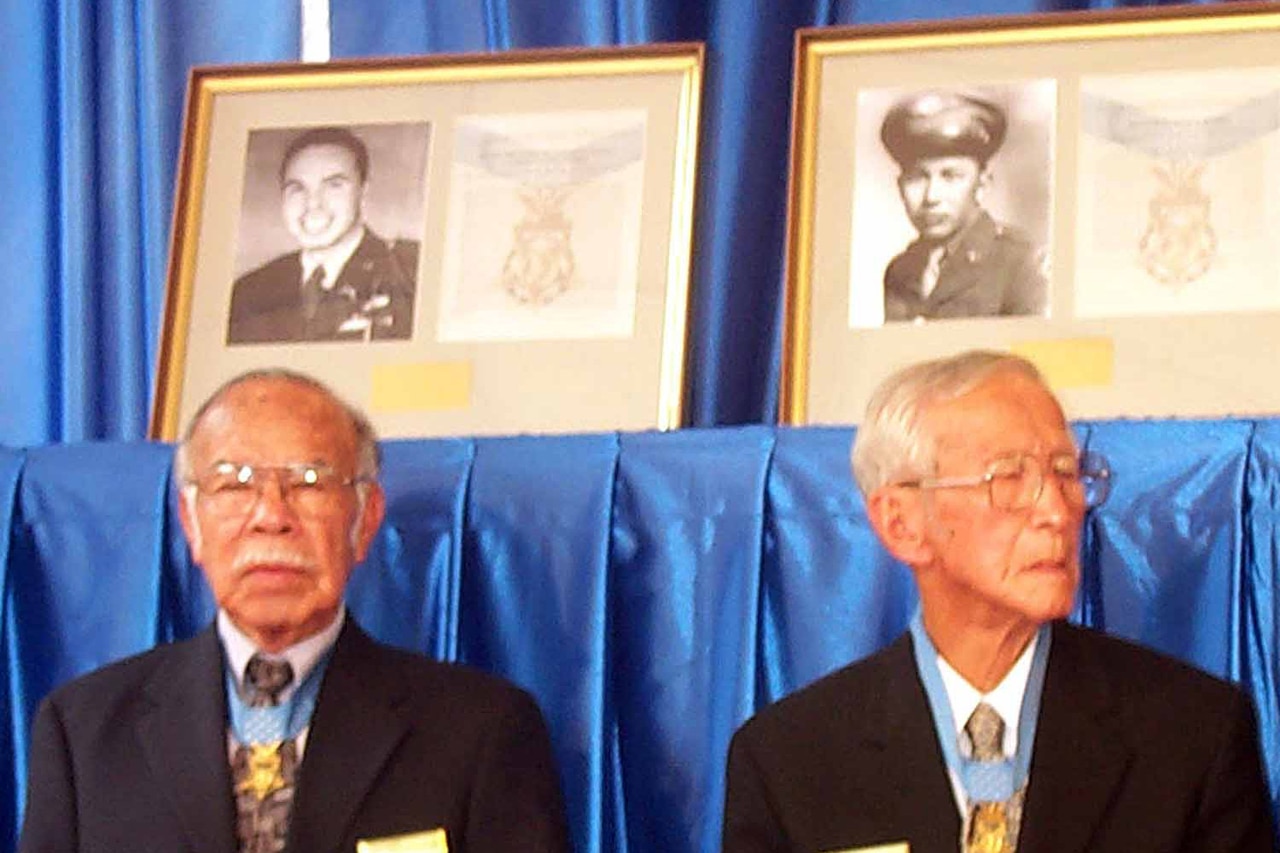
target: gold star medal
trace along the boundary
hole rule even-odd
[[[1009,849],[1006,843],[1008,825],[1005,804],[1000,802],[983,802],[978,804],[973,814],[970,830],[970,843],[967,849],[971,853],[1004,853]]]
[[[285,785],[280,747],[284,741],[277,740],[273,742],[260,744],[251,744],[246,757],[247,765],[245,776],[236,788],[239,792],[250,793],[260,802],[276,791],[282,789]]]

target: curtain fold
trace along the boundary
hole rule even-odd
[[[459,659],[501,673],[538,696],[545,714],[567,738],[557,738],[556,751],[562,776],[570,828],[579,850],[591,849],[591,842],[610,819],[607,783],[618,773],[609,744],[610,729],[601,723],[615,714],[609,694],[608,632],[609,534],[618,442],[614,435],[566,438],[522,438],[478,443],[462,536],[463,569],[460,586]]]
[[[718,841],[727,740],[720,735],[748,715],[753,705],[751,682],[759,567],[765,512],[765,486],[774,442],[772,430],[757,428],[725,433],[699,430],[670,435],[644,434],[624,437],[619,458],[619,484],[614,508],[610,656],[614,666],[610,687],[616,703],[627,848],[645,851],[716,850]]]
[[[1269,420],[1259,424],[1254,433],[1241,503],[1244,512],[1240,558],[1242,563],[1241,604],[1245,611],[1241,627],[1241,683],[1245,684],[1254,698],[1263,737],[1273,802],[1280,804],[1280,423]]]
[[[376,635],[396,638],[399,645],[423,651],[440,660],[457,659],[458,602],[461,555],[456,532],[462,527],[475,450],[471,441],[439,441],[425,448],[406,442],[388,442],[383,448],[384,488],[388,497],[387,521],[368,561],[370,565],[395,565],[403,570],[393,573],[362,569],[353,574],[348,599],[354,607],[368,614],[365,627]]]
[[[1242,675],[1239,642],[1243,625],[1241,529],[1247,458],[1253,426],[1247,422],[1164,423],[1161,438],[1178,444],[1180,453],[1152,453],[1149,428],[1138,422],[1112,424],[1093,439],[1091,447],[1107,455],[1117,473],[1107,510],[1095,528],[1099,541],[1098,561],[1105,612],[1095,614],[1094,624],[1116,634],[1128,636],[1213,671],[1238,678]],[[1195,609],[1176,613],[1175,606]]]
[[[21,805],[21,794],[26,778],[27,756],[25,747],[28,729],[26,725],[28,702],[24,701],[21,680],[22,666],[14,641],[15,618],[9,573],[13,524],[0,524],[0,660],[4,667],[5,677],[0,682],[0,719],[5,722],[0,728],[0,790],[0,843],[7,849],[14,848]],[[24,459],[22,454],[0,447],[0,518],[13,520],[17,505],[17,491]]]

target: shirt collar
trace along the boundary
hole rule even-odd
[[[286,659],[290,664],[294,673],[293,681],[280,695],[280,703],[287,703],[299,684],[303,681],[323,656],[335,643],[345,621],[345,606],[343,606],[329,625],[319,632],[277,654],[262,653],[264,657],[275,660]],[[216,622],[216,629],[222,643],[237,689],[242,692],[245,669],[251,657],[259,651],[254,644],[231,620],[225,610],[219,609]]]
[[[325,269],[324,290],[331,290],[344,267],[354,254],[364,237],[366,229],[362,226],[355,229],[334,245],[322,250],[302,251],[300,255],[302,270],[302,281],[306,282],[317,267],[323,265]]]
[[[939,654],[937,662],[956,727],[956,733],[965,754],[970,751],[969,740],[963,733],[964,725],[980,702],[986,702],[998,712],[1005,723],[1002,747],[1005,756],[1016,754],[1021,711],[1035,649],[1041,636],[1037,632],[1009,671],[996,687],[985,695],[972,686]]]

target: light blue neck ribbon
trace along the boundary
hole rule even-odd
[[[236,741],[244,745],[267,743],[296,738],[309,723],[315,706],[323,676],[332,653],[332,648],[322,655],[293,693],[288,702],[268,707],[251,707],[241,695],[229,663],[224,664],[225,680],[231,729]]]
[[[998,762],[981,762],[961,756],[959,740],[951,706],[938,664],[938,653],[924,628],[922,612],[917,611],[910,624],[915,661],[930,704],[937,735],[949,770],[956,775],[969,802],[1004,802],[1025,785],[1028,777],[1048,657],[1051,635],[1048,624],[1040,627],[1021,707],[1015,756]]]

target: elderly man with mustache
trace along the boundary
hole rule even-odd
[[[376,435],[365,417],[312,378],[286,371],[256,371],[235,378],[214,393],[193,418],[174,460],[181,487],[180,518],[191,549],[219,603],[215,623],[192,640],[166,645],[77,679],[43,701],[34,724],[22,853],[153,851],[272,853],[276,851],[563,851],[568,847],[558,775],[542,714],[528,694],[494,677],[382,646],[363,632],[342,603],[347,581],[366,555],[385,514]]]

